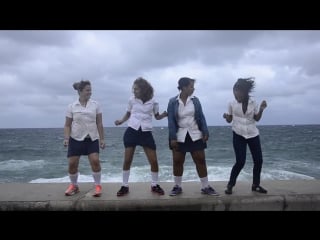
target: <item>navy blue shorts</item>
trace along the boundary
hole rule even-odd
[[[194,141],[193,142],[188,132],[187,134],[184,143],[178,142],[178,151],[181,152],[192,152],[206,149],[208,144],[201,139]],[[169,141],[169,147],[172,151],[172,148]]]
[[[130,147],[135,147],[138,145],[145,147],[152,148],[150,149],[156,150],[156,147],[154,139],[151,131],[147,131],[143,132],[140,127],[139,130],[136,130],[130,127],[128,127],[125,132],[123,138],[123,140],[125,148]]]
[[[68,150],[67,157],[78,156],[84,155],[88,155],[92,153],[99,153],[99,143],[98,139],[93,141],[92,142],[91,138],[86,138],[82,141],[78,141],[70,137],[69,140]]]

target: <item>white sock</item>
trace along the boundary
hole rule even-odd
[[[151,186],[156,186],[158,183],[158,172],[151,172],[151,177],[152,181],[151,182]]]
[[[95,185],[101,185],[101,171],[97,172],[92,172],[93,180],[94,178]]]
[[[77,180],[78,182],[78,177],[79,173],[78,172],[74,174],[70,174],[69,172],[69,177],[72,184],[77,186],[78,184]]]
[[[174,181],[176,186],[177,184],[180,188],[181,187],[182,181],[182,176],[174,176]]]
[[[204,188],[205,188],[209,186],[208,177],[202,177],[204,178],[200,178],[201,184],[203,189]]]
[[[128,182],[130,174],[130,170],[123,170],[123,184],[121,185],[128,187]]]

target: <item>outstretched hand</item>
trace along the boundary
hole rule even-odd
[[[260,110],[264,111],[263,110],[267,107],[267,104],[265,100],[263,100],[260,105]]]
[[[232,120],[232,115],[228,114],[229,113],[225,113],[224,112],[223,117],[226,121],[226,122],[230,123]]]
[[[169,116],[168,115],[167,111],[165,111],[161,114],[162,118]]]
[[[117,120],[113,123],[117,126],[122,124],[122,121],[118,120]]]
[[[164,112],[160,114],[158,113],[154,115],[157,120],[160,120],[168,116],[167,111],[164,111]]]

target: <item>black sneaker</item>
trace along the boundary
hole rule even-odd
[[[215,196],[219,196],[219,194],[210,186],[207,187],[202,189],[201,188],[201,193],[203,194]]]
[[[260,186],[254,186],[253,184],[252,188],[252,192],[253,191],[266,194],[267,192],[267,190]]]
[[[176,185],[175,185],[171,191],[170,194],[170,196],[174,196],[178,195],[182,193],[182,188],[180,186]]]
[[[151,186],[151,191],[154,193],[156,193],[160,195],[164,195],[164,190],[160,187],[161,186],[157,184],[156,186]]]
[[[225,194],[229,194],[228,195],[232,194],[232,186],[227,185],[227,189],[225,190]]]
[[[122,185],[120,189],[117,193],[117,196],[123,196],[129,193],[129,187],[123,186]]]

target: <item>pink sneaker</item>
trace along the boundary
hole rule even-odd
[[[76,185],[72,184],[71,183],[65,192],[66,197],[67,196],[71,196],[79,192],[79,187]]]
[[[95,191],[92,196],[96,197],[100,197],[102,193],[102,189],[101,185],[95,185]]]

